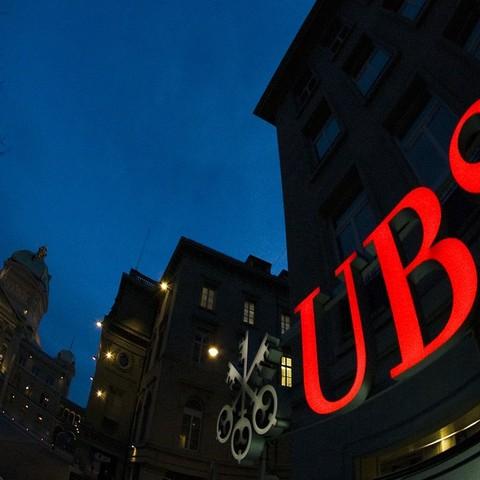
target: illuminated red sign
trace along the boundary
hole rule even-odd
[[[436,240],[441,222],[441,205],[435,193],[427,187],[419,187],[408,193],[363,242],[364,247],[372,245],[375,249],[389,300],[398,341],[401,360],[390,372],[392,378],[396,378],[418,365],[452,339],[468,317],[476,297],[478,283],[476,267],[471,253],[465,244],[457,238],[447,238]],[[296,307],[295,312],[300,314],[304,384],[306,400],[311,409],[318,414],[328,414],[356,405],[364,400],[368,393],[366,388],[367,354],[353,266],[357,254],[353,253],[334,271],[337,277],[343,276],[352,322],[356,356],[356,373],[350,390],[341,398],[333,401],[327,399],[322,390],[318,359],[315,317],[315,301],[321,292],[317,287]],[[450,315],[443,329],[433,340],[425,344],[422,337],[417,310],[408,281],[410,275],[426,265],[431,260],[441,265],[450,282],[452,294],[452,303]],[[480,193],[480,163],[471,163],[464,159],[461,152],[480,129],[480,99],[470,107],[460,120],[452,136],[449,155],[452,175],[461,188],[472,193]],[[413,212],[420,221],[423,233],[421,245],[415,257],[406,266],[402,261],[392,229],[392,221],[401,214]]]

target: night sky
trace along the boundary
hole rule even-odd
[[[202,1],[122,0],[85,1],[75,0],[0,0],[0,122],[1,150],[0,202],[2,215],[0,245],[0,259],[7,259],[13,251],[48,245],[47,263],[51,274],[49,307],[40,331],[43,347],[52,355],[73,343],[77,372],[69,396],[83,406],[86,402],[94,367],[91,355],[96,352],[100,334],[93,324],[111,309],[122,273],[137,265],[144,241],[145,247],[137,269],[158,280],[182,234],[242,260],[251,253],[272,262],[275,273],[286,267],[285,239],[277,147],[274,128],[252,115],[252,111],[315,0]]]

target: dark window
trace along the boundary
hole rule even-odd
[[[198,329],[194,336],[194,341],[193,345],[192,360],[196,363],[203,363],[206,359],[207,352],[208,346],[210,342],[210,337],[209,333]]]
[[[383,8],[397,12],[404,17],[409,19],[413,21],[419,18],[427,3],[427,0],[384,0],[383,4]]]
[[[391,54],[384,49],[376,46],[365,34],[360,40],[345,64],[344,69],[355,81],[359,89],[363,95],[368,95],[380,79],[391,59]]]
[[[185,406],[183,415],[181,431],[179,437],[179,447],[192,450],[198,450],[200,437],[202,417],[202,406],[200,402],[196,400],[189,400]]]
[[[325,47],[329,48],[334,55],[338,53],[344,44],[346,40],[350,34],[352,30],[351,25],[346,24],[341,18],[335,17],[328,27],[325,29],[325,33],[322,39],[322,43]]]
[[[319,83],[317,78],[310,69],[306,69],[302,75],[299,78],[295,84],[293,91],[295,99],[297,110],[299,113],[303,110],[315,92],[317,88]]]
[[[456,117],[441,100],[430,93],[422,79],[416,78],[408,89],[390,115],[386,125],[390,131],[399,141],[400,147],[421,184],[434,188],[439,187],[447,177],[449,171],[448,164],[448,153],[450,140],[457,121]]]
[[[462,0],[459,4],[444,33],[445,37],[458,45],[476,57],[480,59],[480,5],[478,1],[474,0]]]
[[[34,365],[33,367],[32,365],[32,373],[34,376],[38,376],[40,372],[40,370],[38,366]]]
[[[280,321],[281,333],[282,335],[288,331],[291,327],[291,319],[290,315],[282,313],[280,316]]]
[[[332,112],[326,101],[323,100],[312,115],[304,129],[304,134],[312,141],[318,160],[323,160],[333,148],[339,139],[341,134],[341,130],[339,122]]]
[[[363,248],[362,243],[366,237],[374,228],[376,224],[376,220],[368,201],[367,195],[364,191],[360,191],[357,195],[353,197],[346,207],[334,217],[334,226],[338,249],[341,259],[345,258],[355,250],[363,252]]]

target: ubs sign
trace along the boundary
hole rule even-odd
[[[476,266],[470,250],[460,239],[450,237],[437,240],[442,214],[440,200],[430,188],[420,187],[409,192],[368,236],[363,242],[364,247],[373,247],[376,252],[381,272],[383,276],[398,341],[401,360],[390,372],[392,378],[398,378],[423,362],[434,353],[443,348],[455,335],[465,322],[472,308],[477,294],[478,278]],[[311,409],[318,414],[330,414],[358,404],[368,395],[366,384],[367,354],[353,266],[358,254],[352,253],[335,271],[335,275],[344,279],[351,317],[356,354],[356,370],[352,386],[342,398],[333,401],[326,398],[321,388],[321,377],[318,364],[314,303],[320,292],[318,287],[296,306],[295,312],[300,315],[304,384],[306,400]],[[452,300],[450,315],[442,331],[428,343],[423,341],[417,311],[408,280],[411,274],[424,266],[428,261],[434,261],[442,266],[451,284]],[[464,113],[455,129],[450,143],[449,160],[452,176],[461,188],[470,193],[480,194],[480,163],[472,163],[465,159],[462,153],[480,136],[480,99]],[[423,232],[423,237],[416,256],[407,264],[403,263],[396,243],[392,225],[395,219],[408,212],[413,212],[419,219]]]

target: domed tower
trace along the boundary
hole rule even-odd
[[[14,252],[10,258],[6,260],[4,266],[0,271],[0,331],[16,331],[19,327],[26,332],[28,338],[38,341],[38,330],[40,322],[48,307],[48,296],[50,276],[45,261],[47,253],[47,247],[41,246],[36,253],[29,250],[21,250]]]

